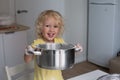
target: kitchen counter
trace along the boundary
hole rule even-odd
[[[19,31],[28,30],[30,28],[27,26],[16,24],[11,24],[13,25],[5,26],[0,26],[0,34],[5,33],[9,33]]]
[[[109,74],[105,72],[100,70],[95,70],[90,72],[77,76],[76,76],[72,78],[66,80],[96,80],[100,77],[104,75],[105,75]]]

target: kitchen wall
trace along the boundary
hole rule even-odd
[[[81,53],[76,55],[76,62],[80,62],[81,61],[86,60],[86,44],[87,40],[86,42],[87,38],[86,39],[87,35],[87,0],[65,0],[65,40],[69,43],[74,43],[72,44],[80,43],[83,47],[84,51]]]
[[[86,46],[87,40],[86,42],[87,38],[87,0],[65,0],[63,4],[64,6],[64,12],[62,9],[62,15],[64,16],[65,22],[65,31],[64,38],[66,42],[74,44],[79,43],[83,46],[84,51],[80,54],[79,53],[76,57],[76,62],[80,62],[81,61],[86,60]],[[1,1],[0,2],[0,13],[7,13],[13,16],[14,16],[15,12],[14,14],[14,0],[3,0]],[[51,2],[50,4],[52,4]]]

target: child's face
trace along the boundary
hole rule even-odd
[[[58,23],[56,23],[56,20],[54,18],[50,17],[46,19],[43,25],[42,31],[42,35],[45,41],[46,40],[48,42],[54,42],[54,38],[59,34],[60,28],[58,25]]]

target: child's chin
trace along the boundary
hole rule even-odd
[[[54,41],[54,38],[49,38],[48,41]]]

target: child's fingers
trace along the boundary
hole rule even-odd
[[[79,43],[75,45],[76,51],[78,51],[82,52],[83,50],[83,48]]]

